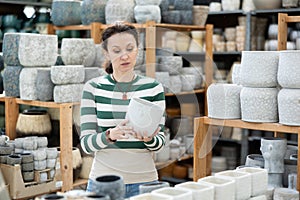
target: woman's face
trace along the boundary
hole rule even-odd
[[[114,72],[121,73],[125,73],[129,71],[133,71],[134,67],[136,63],[136,59],[138,51],[137,50],[137,45],[134,36],[128,33],[118,33],[108,38],[107,47],[107,55],[112,64]]]

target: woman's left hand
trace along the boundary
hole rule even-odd
[[[143,132],[135,132],[135,136],[134,134],[135,138],[136,138],[144,142],[148,142],[152,140],[153,138],[154,137],[158,134],[161,129],[161,127],[158,127],[154,133],[152,135],[148,136],[148,132],[147,131]]]

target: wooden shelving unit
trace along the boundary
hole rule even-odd
[[[206,117],[200,117],[194,119],[194,177],[194,181],[196,181],[200,178],[204,177],[211,174],[212,144],[212,132],[209,126],[219,126],[240,128],[247,129],[255,130],[268,131],[274,132],[274,137],[278,137],[279,133],[283,133],[298,134],[298,149],[300,149],[300,126],[288,126],[277,123],[255,123],[247,122],[240,120],[226,120],[214,119]],[[297,169],[298,174],[297,179],[297,190],[300,191],[300,165],[298,164]],[[298,151],[298,162],[300,162],[300,151]]]

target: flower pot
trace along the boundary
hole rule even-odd
[[[152,191],[153,194],[162,195],[160,196],[167,197],[171,197],[171,199],[176,200],[192,200],[192,192],[190,191],[184,190],[180,188],[168,187],[167,188],[163,188],[156,190]]]
[[[105,8],[105,14],[106,24],[112,24],[116,22],[117,21],[125,21],[131,23],[135,22],[134,21],[134,10],[135,4],[134,0],[121,0],[123,1],[115,0],[108,0],[108,1]]]
[[[142,24],[147,22],[148,21],[155,21],[156,23],[160,23],[161,21],[161,13],[160,9],[158,5],[136,5],[134,9],[134,16],[137,23],[141,23]]]
[[[96,193],[98,195],[102,195],[104,194],[109,195],[110,199],[113,200],[119,200],[123,199],[125,192],[125,186],[123,180],[124,179],[120,176],[112,175],[104,175],[106,176],[101,176],[97,177],[95,181],[94,188],[92,188],[92,191]]]
[[[199,183],[201,182],[195,182],[190,181],[186,182],[175,185],[175,188],[178,188],[190,191],[192,191],[193,199],[195,199],[196,200],[202,198],[200,199],[210,200],[214,200],[214,188],[215,187],[206,185]]]
[[[255,8],[259,10],[260,9],[277,9],[281,7],[282,1],[283,0],[253,0],[253,2],[255,6]]]
[[[54,25],[59,26],[78,25],[81,24],[81,1],[77,0],[53,0],[52,4],[52,8],[51,21],[52,21]]]
[[[82,24],[87,25],[91,23],[92,22],[99,22],[103,24],[105,23],[105,10],[106,4],[108,0],[84,0],[81,7],[81,20]]]
[[[159,182],[151,183],[146,183],[139,186],[139,192],[140,194],[149,193],[157,189],[166,187],[170,187],[170,184],[167,182],[161,181],[157,181]]]

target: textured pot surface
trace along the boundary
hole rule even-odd
[[[108,0],[84,0],[81,7],[81,18],[82,24],[86,25],[91,23],[92,22],[99,22],[103,24],[105,23],[105,7]]]
[[[52,4],[52,8],[51,21],[52,21],[54,25],[59,26],[78,25],[81,24],[81,1],[77,0],[54,0]]]

